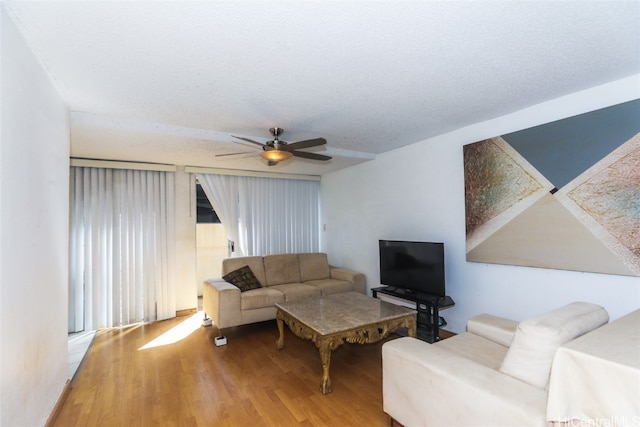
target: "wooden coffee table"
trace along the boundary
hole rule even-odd
[[[284,322],[288,325],[291,331],[300,338],[311,340],[319,350],[323,372],[321,383],[321,389],[324,395],[331,392],[331,381],[329,375],[331,352],[345,342],[363,344],[376,342],[386,337],[400,327],[408,328],[408,335],[414,337],[416,333],[416,311],[408,308],[399,306],[354,292],[347,292],[316,298],[310,298],[295,302],[276,303],[277,312],[276,317],[279,336],[277,343],[278,350],[284,348]]]

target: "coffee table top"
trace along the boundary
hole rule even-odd
[[[383,321],[404,317],[410,314],[415,314],[417,311],[354,292],[335,294],[318,298],[309,298],[293,302],[275,303],[276,307],[292,316],[312,329],[322,335],[328,335]]]

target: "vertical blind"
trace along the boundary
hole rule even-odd
[[[131,170],[85,167],[71,167],[71,207],[69,332],[125,325],[137,322],[159,320],[175,316],[175,199],[174,173],[167,172]]]
[[[206,194],[220,218],[230,239],[235,240],[236,256],[262,255],[280,253],[307,252],[317,252],[319,248],[319,181],[238,176],[225,176],[209,174],[198,174],[197,177]]]

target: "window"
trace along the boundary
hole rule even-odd
[[[221,222],[199,183],[196,183],[196,196],[197,218],[197,224],[220,224]]]

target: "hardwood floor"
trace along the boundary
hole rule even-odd
[[[321,367],[318,351],[311,342],[297,338],[286,328],[285,349],[276,351],[277,327],[273,321],[224,330],[229,345],[216,348],[213,338],[219,333],[215,327],[200,327],[202,313],[196,315],[122,329],[99,331],[54,425],[59,426],[360,426],[387,426],[389,421],[382,408],[381,347],[384,341],[367,345],[345,344],[333,352],[331,362],[332,393],[324,396],[320,390]],[[161,339],[168,338],[175,334],[168,344],[157,345]]]

